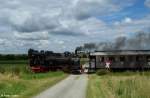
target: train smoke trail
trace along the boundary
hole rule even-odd
[[[112,42],[108,42],[92,43],[88,43],[84,44],[84,46],[77,47],[76,49],[81,50],[95,51],[95,50],[99,51],[108,50],[150,50],[150,33],[144,32],[137,32],[134,36],[129,38],[129,37],[122,36],[118,37],[113,41]]]

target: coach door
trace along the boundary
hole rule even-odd
[[[90,67],[89,65],[90,68],[89,69],[95,70],[96,68],[96,57],[94,56],[90,56],[90,63],[89,61],[90,65],[89,63]]]

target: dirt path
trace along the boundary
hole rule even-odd
[[[86,90],[87,82],[88,80],[87,75],[70,75],[69,77],[59,83],[43,92],[33,98],[85,98],[86,96]]]

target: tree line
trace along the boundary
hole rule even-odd
[[[28,59],[28,55],[26,54],[0,54],[0,60],[27,60]]]

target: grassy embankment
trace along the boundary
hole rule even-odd
[[[105,75],[99,76],[95,74],[91,75],[89,75],[89,80],[87,92],[87,98],[150,98],[150,72],[121,72],[117,72],[115,73],[110,73]]]
[[[6,61],[1,61],[0,64],[0,98],[29,98],[34,95],[35,95],[43,90],[44,90],[49,87],[55,84],[59,81],[65,78],[68,75],[61,72],[57,72],[39,73],[33,73],[28,70],[27,65],[27,61],[19,61],[11,62],[13,61],[8,61],[8,64],[6,64]],[[15,64],[19,62],[21,63],[17,64]]]

